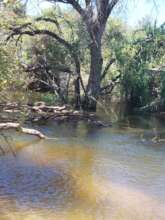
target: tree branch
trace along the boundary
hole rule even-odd
[[[83,17],[84,17],[85,13],[85,12],[82,8],[78,2],[79,1],[73,0],[65,0],[70,4],[71,4],[76,11]]]
[[[32,129],[21,127],[22,126],[18,123],[13,123],[9,122],[7,123],[0,123],[0,130],[15,129],[21,132],[26,134],[38,136],[40,139],[46,139],[47,137],[39,131],[34,129]]]
[[[81,6],[78,1],[74,0],[46,0],[49,2],[54,3],[58,2],[66,4],[68,4],[72,5],[72,6],[83,18],[85,16],[85,12]]]
[[[100,89],[101,92],[99,93],[102,95],[110,94],[114,88],[116,84],[120,83],[118,81],[118,80],[121,76],[121,72],[120,74],[116,76],[116,77],[111,80],[109,84],[105,86]]]
[[[53,16],[55,17],[54,19],[47,17],[39,17],[35,19],[35,21],[39,21],[43,22],[41,21],[45,22],[49,22],[53,24],[55,24],[55,25],[59,31],[60,34],[64,34],[62,32],[62,30],[59,23],[57,19],[59,18],[64,20],[63,21],[68,25],[68,26],[71,30],[72,34],[73,39],[74,38],[73,27],[72,23],[67,19],[63,16],[61,15],[57,15]]]
[[[37,66],[32,65],[28,66],[30,65],[22,65],[22,66],[25,70],[27,72],[35,72],[40,71],[45,69],[45,66],[43,65],[35,65]],[[65,74],[65,72],[69,74],[72,74],[72,72],[70,68],[66,66],[61,66],[63,65],[59,66],[61,65],[57,66],[56,67],[56,71],[60,72],[64,72]],[[50,68],[47,64],[47,68],[50,69]]]
[[[86,7],[88,7],[90,5],[91,1],[92,0],[85,0]]]
[[[113,58],[111,59],[110,59],[108,63],[106,65],[102,75],[101,76],[101,82],[103,80],[108,72],[108,71],[111,66],[116,60],[117,59]]]
[[[111,1],[108,6],[107,11],[107,19],[109,17],[113,9],[120,0],[111,0]]]
[[[76,52],[75,54],[75,50],[74,46],[61,37],[59,36],[55,33],[45,29],[33,29],[32,27],[32,23],[26,23],[21,26],[12,28],[9,29],[12,31],[9,35],[6,40],[8,41],[16,36],[20,39],[20,36],[26,35],[30,36],[41,35],[46,35],[50,36],[66,47],[69,50],[72,57],[75,63],[75,69],[76,73],[78,76],[80,80],[80,82],[84,92],[85,94],[85,89],[81,75],[80,70],[80,65],[79,58],[77,54]],[[31,28],[31,30],[26,30],[27,28]]]
[[[36,21],[40,21],[49,22],[55,24],[55,25],[59,31],[61,34],[62,32],[60,26],[57,20],[58,19],[54,19],[46,17],[47,18],[43,17],[39,17],[34,20]]]
[[[101,23],[105,23],[105,22],[107,18],[107,11],[109,0],[98,0],[97,3],[98,17],[98,18],[100,22]]]
[[[61,37],[59,36],[55,33],[45,29],[37,29],[27,30],[25,29],[24,31],[24,27],[25,28],[33,27],[31,25],[33,24],[29,23],[26,23],[19,27],[10,28],[11,32],[8,36],[6,40],[8,41],[12,38],[14,38],[14,36],[20,36],[27,35],[31,36],[40,35],[46,35],[50,36],[56,40],[60,43],[64,45],[65,47],[71,51],[73,51],[73,48],[71,44]]]

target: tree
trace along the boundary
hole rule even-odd
[[[13,21],[16,19],[17,15],[12,11],[6,8],[5,4],[2,4],[2,8],[0,8],[0,101],[3,102],[7,102],[16,101],[19,103],[24,103],[28,101],[28,99],[27,86],[30,80],[20,64],[20,62],[18,54],[18,49],[13,42],[6,44],[5,39],[7,36],[8,21]]]
[[[27,72],[30,78],[33,78],[32,82],[28,86],[29,89],[39,92],[49,92],[55,95],[59,100],[61,104],[66,104],[68,101],[69,89],[71,81],[73,77],[72,63],[70,61],[70,57],[67,50],[59,44],[55,42],[48,36],[43,36],[45,37],[40,37],[32,42],[30,40],[30,46],[25,51],[26,59],[27,61],[22,63],[26,72]]]
[[[94,111],[96,110],[97,101],[101,92],[101,81],[102,77],[101,74],[104,73],[103,68],[102,43],[103,34],[104,34],[107,22],[108,19],[112,11],[117,4],[121,0],[100,0],[94,1],[90,0],[86,0],[80,3],[78,0],[46,0],[49,2],[56,4],[57,2],[67,4],[72,6],[74,10],[78,13],[84,24],[90,41],[88,45],[90,52],[90,67],[88,83],[85,89],[84,87],[81,75],[81,67],[80,63],[79,54],[77,53],[77,49],[74,44],[70,43],[57,33],[49,30],[40,28],[40,29],[34,27],[31,22],[25,23],[18,26],[11,27],[11,31],[10,35],[8,39],[15,36],[19,36],[19,40],[23,35],[28,35],[32,36],[39,35],[48,35],[52,37],[57,41],[64,46],[69,50],[73,60],[75,64],[75,70],[77,75],[77,79],[75,82],[76,106],[77,107],[83,106],[83,108],[89,111],[91,110]],[[45,17],[34,19],[37,21],[42,21],[54,23],[57,27],[59,25],[56,18],[52,19]],[[84,98],[83,105],[80,99],[80,85],[82,86],[84,93]]]
[[[117,59],[120,66],[120,70],[122,74],[121,80],[122,94],[125,94],[126,101],[128,101],[132,108],[135,108],[147,105],[156,100],[160,98],[160,90],[163,89],[163,75],[165,74],[160,74],[164,65],[165,50],[165,25],[163,24],[159,26],[155,23],[153,24],[149,21],[141,25],[138,29],[133,32],[129,35],[130,40],[127,39],[121,49],[118,45],[117,50],[119,49],[119,53],[117,53]]]

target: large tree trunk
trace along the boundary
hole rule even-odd
[[[80,82],[79,77],[77,77],[74,83],[75,91],[75,106],[73,107],[77,110],[80,110],[81,106],[81,101],[80,86]]]
[[[80,62],[78,57],[77,54],[73,54],[73,57],[75,62],[75,66],[76,78],[74,82],[75,98],[75,109],[80,110],[81,106],[81,99],[80,84],[80,76],[81,72],[80,74],[81,71]]]
[[[94,38],[90,47],[90,54],[91,58],[90,69],[90,73],[87,88],[87,94],[85,98],[84,108],[88,111],[96,111],[97,101],[99,97],[100,93],[101,77],[103,61],[101,47],[101,42],[102,34],[97,30],[93,36],[93,38]]]

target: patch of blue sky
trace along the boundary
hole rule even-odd
[[[128,0],[128,2],[126,10],[125,9],[123,13],[116,13],[112,16],[118,16],[122,18],[129,26],[134,27],[138,25],[141,20],[149,18],[151,21],[155,21],[156,20],[158,24],[161,24],[165,22],[165,0],[161,0],[157,1],[156,5],[153,4],[153,1],[141,0],[136,0],[132,1]],[[52,4],[46,1],[42,0],[29,0],[28,7],[27,5],[27,10],[28,14],[33,15],[37,15],[41,14],[42,10],[46,9],[52,6]],[[62,7],[66,7],[65,4],[62,4]]]

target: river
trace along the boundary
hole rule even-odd
[[[56,140],[38,140],[34,138],[16,133],[10,131],[10,146],[6,146],[7,153],[0,156],[0,219],[23,220],[96,220],[165,220],[165,142],[157,143],[153,142],[155,135],[162,139],[165,134],[165,127],[163,121],[155,118],[151,118],[136,116],[131,116],[115,122],[114,120],[113,126],[108,128],[98,128],[83,122],[73,122],[59,123],[49,122],[36,127],[49,136],[57,138]],[[2,137],[1,139],[1,145],[5,145]]]

